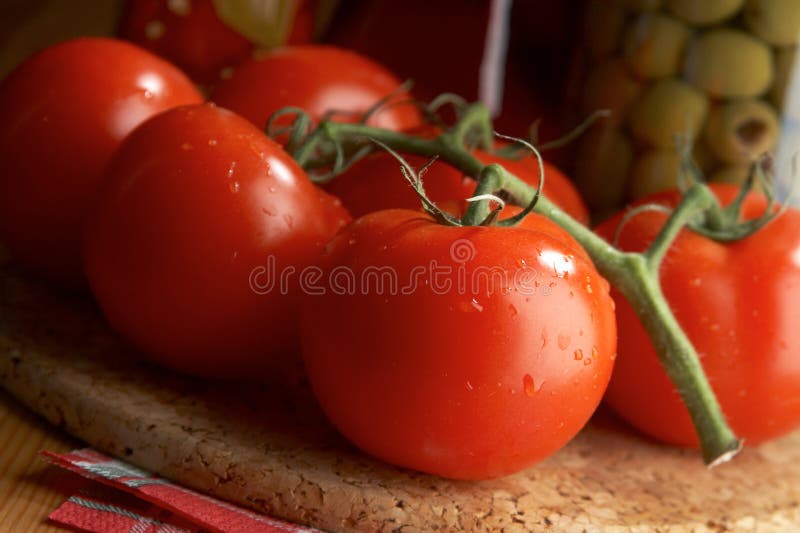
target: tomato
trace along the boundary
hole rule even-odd
[[[416,209],[420,204],[418,197],[401,174],[399,164],[394,157],[387,153],[378,153],[369,156],[358,162],[345,172],[326,185],[326,190],[339,197],[350,212],[357,217],[370,212],[392,208]],[[422,178],[426,192],[434,202],[465,199],[474,195],[476,182],[466,177],[459,171],[443,162],[435,162]],[[544,191],[547,197],[574,218],[588,224],[589,214],[574,185],[559,169],[545,161],[545,180]],[[478,150],[475,154],[484,164],[499,163],[527,183],[535,187],[539,185],[539,167],[534,157],[527,157],[518,161],[507,159]],[[414,168],[421,168],[427,161],[424,157],[408,156],[407,160]]]
[[[203,101],[201,95],[184,75],[168,63],[130,44],[109,39],[84,38],[61,43],[34,55],[11,74],[0,86],[0,239],[19,263],[67,285],[79,285],[83,280],[81,260],[84,219],[101,180],[104,167],[121,140],[134,128],[149,117],[175,106]]]
[[[339,202],[312,185],[304,173],[282,149],[243,118],[210,104],[177,108],[157,116],[137,129],[122,145],[109,166],[106,185],[88,225],[85,250],[87,274],[94,294],[111,325],[155,362],[193,374],[223,378],[266,379],[278,375],[299,360],[297,352],[297,294],[293,272],[314,261],[327,240],[349,219]]]
[[[737,435],[754,444],[783,434],[800,425],[800,330],[797,326],[800,318],[800,212],[791,209],[749,238],[728,244],[719,243],[685,229],[681,232],[661,264],[660,277],[664,293],[676,317],[700,355],[700,360],[730,425]],[[697,440],[686,409],[658,361],[651,343],[629,304],[618,293],[612,293],[616,302],[619,328],[619,358],[606,398],[615,411],[643,432],[669,443],[696,446]],[[666,214],[646,211],[633,217],[622,230],[619,243],[624,250],[641,251],[650,243],[665,221]],[[751,192],[743,206],[744,218],[754,218],[764,211],[767,202],[763,196]],[[713,190],[724,204],[730,203],[738,190],[734,185],[713,185]],[[677,192],[656,194],[644,201],[676,206],[679,196]],[[600,225],[598,231],[609,239],[620,222],[620,215]]]
[[[119,28],[119,35],[173,62],[200,83],[212,83],[218,80],[223,68],[234,66],[248,57],[253,49],[253,44],[221,21],[217,15],[211,0],[194,0],[183,2],[176,2],[169,0],[128,0]]]
[[[213,101],[246,117],[258,127],[263,128],[272,114],[279,109],[288,106],[302,107],[314,121],[320,121],[331,109],[352,113],[336,116],[337,121],[356,122],[359,116],[381,99],[395,92],[402,82],[382,66],[353,52],[329,46],[316,46],[308,45],[282,48],[262,54],[237,66],[230,78],[221,82],[210,97]],[[420,113],[414,105],[408,103],[385,108],[371,118],[369,125],[398,130],[416,127],[421,123]],[[398,93],[392,101],[397,102],[410,98],[407,93]]]
[[[332,423],[352,442],[366,452],[390,463],[450,478],[469,479],[491,478],[515,472],[555,452],[581,429],[599,403],[611,373],[616,345],[615,321],[608,283],[600,277],[577,243],[547,219],[532,214],[524,227],[452,227],[439,225],[426,214],[408,210],[388,210],[367,214],[344,229],[328,244],[315,277],[305,285],[301,327],[304,360],[312,389]]]

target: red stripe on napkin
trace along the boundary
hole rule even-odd
[[[88,495],[76,494],[50,515],[51,519],[62,524],[94,532],[136,531],[140,533],[196,531],[205,530],[215,532],[314,533],[318,530],[281,521],[247,510],[180,486],[151,473],[88,448],[64,454],[42,451],[44,458],[51,463],[134,496],[150,504],[137,508],[128,500],[110,497],[108,493]],[[104,529],[98,529],[90,524],[101,524]]]

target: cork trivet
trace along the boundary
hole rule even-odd
[[[800,529],[800,432],[759,448],[746,449],[735,461],[709,472],[702,464],[696,452],[665,447],[641,438],[606,415],[597,416],[573,442],[548,460],[517,475],[486,482],[454,482],[389,466],[366,456],[348,445],[327,423],[309,393],[303,389],[279,390],[261,386],[228,385],[179,377],[142,362],[109,332],[94,306],[84,298],[55,294],[0,264],[0,384],[47,420],[103,451],[191,487],[280,518],[334,531],[609,531],[781,531]]]

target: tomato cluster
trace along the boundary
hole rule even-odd
[[[270,381],[296,379],[304,364],[309,383],[334,426],[365,451],[391,463],[453,478],[478,479],[510,474],[551,454],[575,435],[591,416],[612,380],[607,401],[627,419],[659,438],[686,445],[695,442],[686,413],[655,358],[633,312],[596,271],[588,255],[567,232],[545,218],[531,214],[516,226],[448,226],[426,214],[390,154],[378,153],[365,158],[321,189],[282,147],[263,132],[269,116],[286,105],[305,109],[312,120],[355,121],[382,100],[390,104],[368,117],[370,126],[435,136],[395,76],[369,59],[339,48],[309,45],[284,48],[240,61],[232,76],[216,85],[207,103],[184,73],[142,48],[111,39],[84,38],[56,45],[29,59],[0,85],[0,240],[19,264],[66,288],[89,287],[111,326],[150,360],[187,373],[220,379]],[[688,233],[680,238],[664,267],[665,291],[687,331],[706,356],[704,362],[733,425],[747,438],[766,439],[793,428],[800,418],[800,375],[788,356],[800,347],[791,324],[791,299],[798,284],[796,212],[792,212],[754,239],[727,247]],[[424,177],[429,200],[459,209],[475,192],[475,183],[445,163],[435,163]],[[552,201],[577,220],[587,222],[589,213],[567,177],[545,162],[545,190]],[[623,248],[642,249],[664,220],[650,213],[631,220],[620,237]],[[514,160],[476,149],[472,154],[484,164],[499,163],[533,186],[539,182],[539,167],[531,157]],[[775,262],[775,275],[760,277],[760,260]],[[619,368],[612,379],[620,320]],[[618,220],[608,222],[599,232],[610,236]],[[748,214],[760,207],[762,199],[749,199]],[[410,165],[421,166],[426,161],[409,155]],[[723,313],[718,304],[722,298],[732,303]],[[751,326],[767,336],[744,334]],[[500,218],[520,211],[510,206]]]

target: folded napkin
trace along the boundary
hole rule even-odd
[[[45,451],[41,454],[49,462],[102,484],[95,484],[72,496],[48,517],[62,526],[98,533],[131,532],[141,533],[162,532],[202,532],[318,533],[318,530],[281,521],[247,510],[180,486],[151,473],[88,448],[63,454]]]

